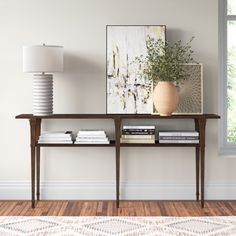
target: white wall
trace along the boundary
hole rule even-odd
[[[22,46],[41,43],[63,45],[65,49],[65,72],[54,76],[55,97],[54,102],[54,113],[106,113],[106,80],[105,76],[106,24],[165,24],[167,28],[167,40],[181,40],[187,41],[192,36],[196,36],[192,45],[195,50],[196,59],[204,64],[204,111],[208,113],[218,113],[218,97],[217,90],[218,76],[217,72],[218,42],[218,7],[217,0],[107,0],[0,0],[0,68],[1,72],[0,115],[0,145],[0,198],[29,198],[30,162],[29,135],[29,125],[27,120],[14,120],[15,115],[22,113],[31,113],[32,89],[32,75],[22,74]],[[122,148],[121,155],[121,180],[123,184],[122,198],[194,198],[195,169],[194,164],[194,150],[190,148]],[[43,193],[45,198],[105,198],[109,199],[115,198],[114,184],[115,176],[115,152],[113,147],[108,148],[48,148],[42,150],[42,169]],[[207,125],[206,174],[207,198],[233,198],[236,191],[236,160],[223,158],[218,156],[217,147],[218,125],[217,121],[209,121]],[[58,120],[43,122],[44,130],[77,130],[81,128],[104,128],[111,136],[114,132],[113,122],[101,121]],[[158,122],[159,126],[163,128],[168,126],[172,127],[177,124],[167,122]],[[190,123],[178,122],[179,127],[191,128],[194,124]]]

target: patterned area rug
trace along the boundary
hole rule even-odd
[[[26,236],[38,236],[42,235],[45,236],[49,235],[68,236],[85,236],[140,236],[138,235],[147,236],[171,236],[175,235],[180,236],[195,236],[199,235],[204,236],[217,236],[236,235],[236,217],[0,217],[0,236]]]

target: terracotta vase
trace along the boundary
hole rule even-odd
[[[179,101],[179,95],[177,91],[176,87],[172,82],[166,81],[161,81],[160,80],[154,89],[153,96],[153,101],[155,108],[160,115],[161,116],[169,116],[175,111]]]

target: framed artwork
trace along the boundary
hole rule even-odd
[[[162,25],[108,25],[106,29],[107,44],[106,55],[106,60],[107,64],[106,69],[106,104],[107,102],[106,110],[108,114],[150,114],[153,112],[152,97],[152,82],[142,74],[143,69],[141,64],[134,60],[141,55],[145,56],[147,52],[146,45],[147,36],[149,36],[157,40],[160,39],[165,41],[166,33],[166,27]]]
[[[175,112],[172,114],[202,114],[203,112],[203,66],[202,64],[192,63],[188,63],[190,64],[186,64],[182,65],[187,72],[188,76],[189,75],[187,79],[180,83],[176,85],[179,93],[179,103],[177,107]],[[158,114],[154,107],[153,105],[153,112],[154,114]]]

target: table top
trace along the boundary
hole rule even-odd
[[[220,117],[219,115],[215,114],[174,114],[170,116],[163,116],[151,114],[55,114],[47,116],[35,116],[32,114],[21,114],[14,117],[17,119],[114,119],[118,118],[125,119],[195,119],[199,118],[212,119],[219,119]]]

